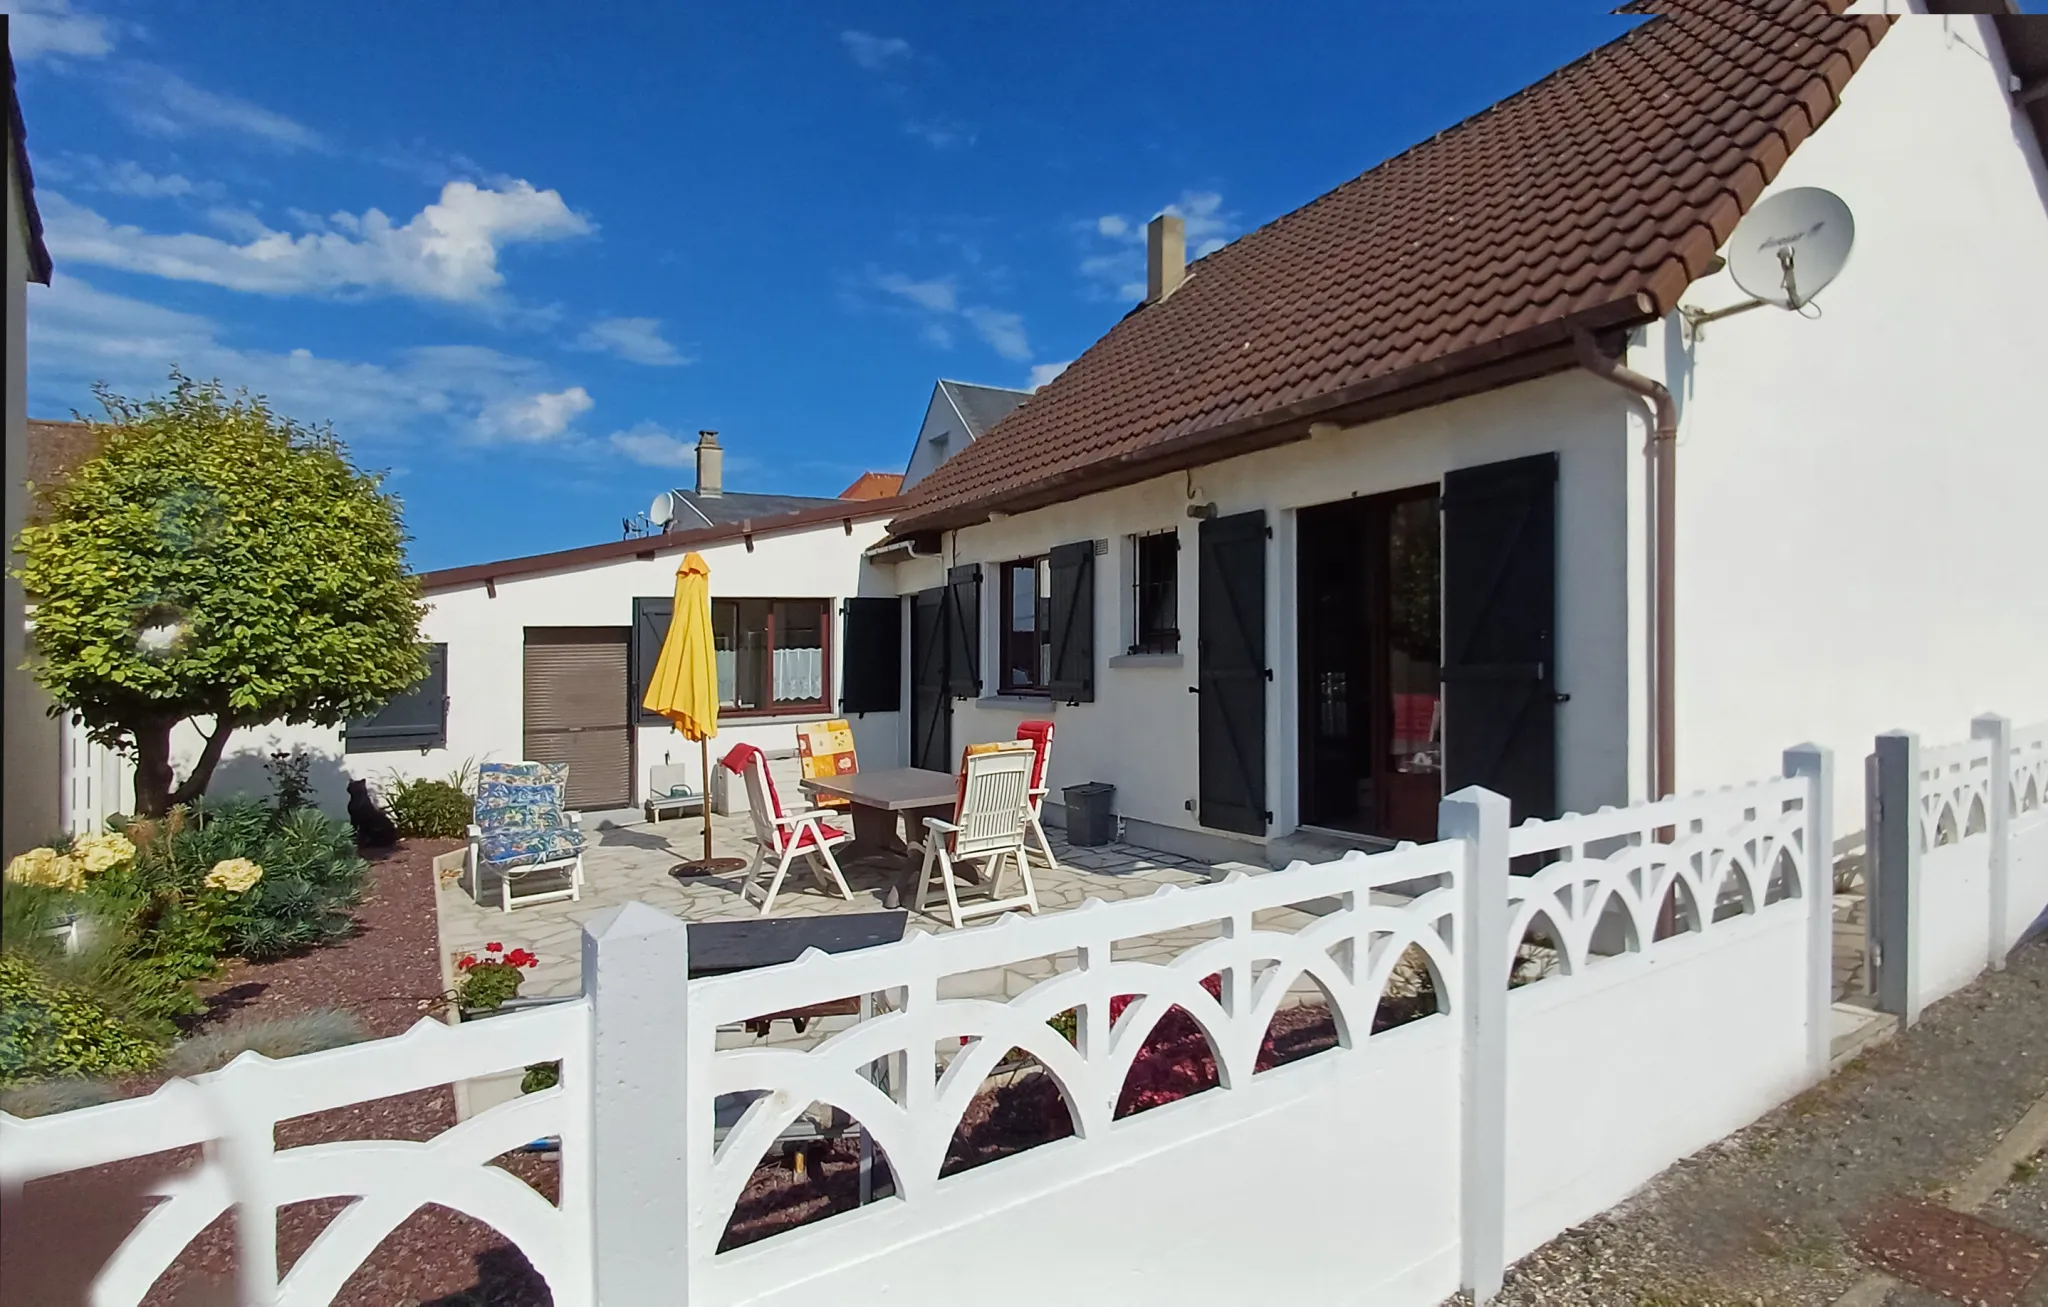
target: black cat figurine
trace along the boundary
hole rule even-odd
[[[388,848],[396,844],[399,835],[392,820],[370,795],[366,780],[354,779],[348,785],[349,800],[347,810],[359,848]]]

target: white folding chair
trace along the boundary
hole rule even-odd
[[[1035,751],[1028,741],[1011,741],[966,755],[954,820],[926,817],[925,855],[915,907],[924,909],[935,871],[942,882],[954,927],[960,928],[966,918],[1022,907],[1035,915],[1039,910],[1025,839],[1029,823],[1029,794]],[[964,908],[959,900],[961,883],[956,870],[959,863],[980,863],[990,900]],[[1005,860],[1014,860],[1022,880],[1022,894],[1001,898],[1000,879]]]
[[[850,841],[851,834],[824,821],[824,813],[813,807],[785,814],[765,757],[754,745],[738,745],[720,763],[744,776],[749,796],[749,813],[755,829],[755,856],[740,890],[744,902],[771,858],[776,860],[774,875],[766,887],[760,915],[769,915],[793,859],[802,855],[825,890],[835,888],[850,902],[853,896],[831,850]]]

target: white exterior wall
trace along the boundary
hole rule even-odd
[[[1798,186],[1824,186],[1848,202],[1858,229],[1851,259],[1810,320],[1765,308],[1714,324],[1688,349],[1675,329],[1653,328],[1627,362],[1668,382],[1683,404],[1678,464],[1678,788],[1687,791],[1758,773],[1786,739],[1810,739],[1836,749],[1838,831],[1862,827],[1862,767],[1874,734],[1897,727],[1939,739],[1990,706],[2024,721],[2048,715],[2048,683],[2038,651],[2048,648],[2048,589],[2039,580],[2039,517],[2048,464],[2042,369],[2048,355],[2048,184],[2029,126],[2011,106],[1989,19],[1911,16],[1900,19],[1849,84],[1835,114],[1795,152],[1767,194]],[[1714,309],[1744,298],[1725,274],[1696,283],[1683,302]]]
[[[0,806],[0,860],[54,837],[60,830],[58,724],[46,714],[50,701],[25,670],[26,636],[24,593],[14,573],[20,561],[13,544],[26,518],[27,301],[30,267],[26,210],[9,132],[5,163],[7,178],[4,367],[4,398],[0,403],[5,431],[5,523],[7,554],[4,585],[4,642],[0,642],[0,664],[4,664],[4,800]]]
[[[943,385],[935,388],[906,469],[900,492],[908,492],[910,488],[972,442],[974,437],[946,394]],[[937,437],[944,437],[943,445],[933,444]]]
[[[524,752],[523,686],[526,627],[631,627],[634,598],[671,597],[677,568],[685,552],[671,548],[650,559],[630,558],[550,573],[512,576],[497,581],[495,598],[483,582],[429,593],[422,639],[447,644],[448,743],[440,749],[344,753],[339,730],[275,725],[237,731],[209,794],[269,793],[263,761],[272,750],[302,746],[313,756],[316,793],[323,808],[343,812],[349,775],[381,782],[390,776],[444,778],[466,763],[519,760]],[[861,555],[885,534],[881,520],[855,521],[850,536],[837,519],[821,526],[780,534],[756,534],[752,551],[740,540],[698,548],[710,566],[713,598],[817,598],[831,601],[829,633],[832,649],[831,710],[727,719],[711,744],[713,762],[735,743],[751,742],[765,749],[794,749],[796,723],[835,717],[842,684],[843,630],[838,601],[860,595],[891,595],[889,577],[865,564]],[[699,749],[666,726],[636,728],[635,803],[645,800],[649,767],[667,760],[688,766],[692,784],[699,784]],[[861,761],[869,770],[901,765],[906,733],[899,713],[873,713],[851,720]],[[202,745],[198,730],[188,723],[173,740],[178,774],[182,777]]]
[[[1628,398],[1583,374],[1563,374],[1197,469],[1192,484],[1221,516],[1263,508],[1274,534],[1267,553],[1267,631],[1273,679],[1267,701],[1267,772],[1274,836],[1297,826],[1298,706],[1296,640],[1295,511],[1320,504],[1437,482],[1450,470],[1550,451],[1560,452],[1557,684],[1572,699],[1559,707],[1559,799],[1566,810],[1585,810],[1629,800],[1631,700],[1630,579],[1641,550],[1631,546],[1629,478],[1640,478],[1640,442],[1629,437]],[[1076,705],[1021,699],[954,702],[952,746],[1014,736],[1019,721],[1050,714],[1057,728],[1049,781],[1057,804],[1061,787],[1088,781],[1114,783],[1118,815],[1192,833],[1205,831],[1185,805],[1197,795],[1197,715],[1188,688],[1196,682],[1198,523],[1186,516],[1188,476],[1178,473],[949,534],[947,557],[899,563],[895,582],[903,594],[942,583],[946,566],[966,562],[998,564],[1083,538],[1111,539],[1096,575],[1096,700]],[[1147,659],[1142,666],[1113,666],[1125,647],[1131,555],[1124,536],[1174,526],[1181,531],[1179,594],[1180,661]],[[999,590],[993,570],[983,575],[984,694],[996,684],[993,633]]]

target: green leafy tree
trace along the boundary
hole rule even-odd
[[[417,580],[406,569],[400,508],[375,475],[357,469],[331,431],[310,429],[271,412],[263,400],[191,380],[173,370],[170,394],[137,401],[96,388],[106,414],[102,451],[58,486],[41,489],[41,520],[20,532],[21,580],[34,606],[33,673],[59,704],[78,713],[97,741],[133,753],[137,813],[154,817],[203,795],[233,730],[273,722],[336,725],[387,701],[426,675],[418,628],[423,610]],[[182,781],[173,775],[170,743],[175,724],[190,717],[213,722],[203,750]]]

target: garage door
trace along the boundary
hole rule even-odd
[[[632,801],[632,731],[629,698],[628,656],[630,628],[526,628],[524,673],[524,735],[526,760],[568,764],[567,805],[584,812],[629,807]]]

